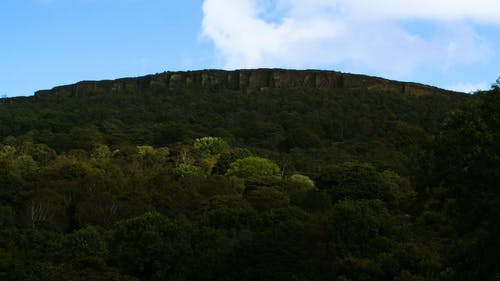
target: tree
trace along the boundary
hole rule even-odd
[[[202,152],[207,154],[216,156],[228,150],[230,147],[226,142],[225,140],[219,137],[212,137],[208,136],[208,137],[197,138],[194,143],[194,147]]]
[[[242,199],[242,196],[217,196],[211,199],[204,208],[200,221],[205,225],[215,228],[220,228],[230,230],[234,229],[239,230],[253,227],[256,223],[258,219],[257,213],[251,206],[247,200]]]
[[[382,174],[377,171],[373,165],[366,163],[347,162],[343,164],[329,167],[321,174],[317,180],[317,184],[319,188],[328,192],[334,201],[345,199],[357,200],[360,199],[378,199],[386,201],[392,200],[392,195],[390,192],[390,187]]]
[[[86,151],[90,151],[96,146],[103,143],[104,139],[102,134],[95,125],[88,125],[87,126],[74,128],[70,132],[70,141],[66,144],[70,148],[85,149]]]
[[[16,162],[20,170],[23,177],[26,178],[33,175],[39,168],[39,167],[38,163],[34,161],[31,155],[27,155],[25,154],[18,157],[17,156]]]
[[[102,145],[98,145],[92,150],[91,155],[91,157],[97,160],[101,160],[109,158],[111,155],[111,151],[107,145],[101,144]]]
[[[331,244],[332,250],[339,254],[344,255],[352,254],[356,255],[377,254],[376,252],[386,247],[378,243],[372,243],[380,239],[380,235],[387,233],[387,229],[390,219],[389,211],[381,200],[342,200],[335,204],[329,214],[328,218],[332,239]]]
[[[495,84],[492,85],[492,90],[496,91],[500,90],[500,76],[499,76],[496,81]]]
[[[257,187],[257,188],[250,190],[245,194],[245,198],[256,210],[260,211],[264,211],[269,210],[275,208],[285,207],[285,206],[289,205],[290,201],[286,193],[280,191],[274,188]]]
[[[248,149],[244,148],[234,148],[223,152],[220,154],[213,168],[212,172],[216,174],[224,175],[227,171],[229,168],[231,163],[235,162],[237,160],[251,156],[252,156],[252,154]]]
[[[72,261],[75,265],[77,264],[88,267],[91,266],[97,268],[101,268],[106,266],[106,260],[108,253],[107,245],[104,237],[94,226],[88,226],[71,234],[66,237],[65,249],[67,252],[66,258],[67,256],[68,261]]]
[[[175,169],[175,173],[180,177],[187,177],[191,176],[196,177],[200,177],[204,175],[204,173],[201,167],[189,164],[179,164]]]
[[[312,192],[317,191],[314,181],[307,176],[299,174],[294,174],[287,179],[284,183],[284,188],[290,197],[291,201],[295,204],[302,205],[305,201],[308,196],[308,193]]]
[[[11,157],[2,158],[0,151],[0,202],[10,202],[15,201],[15,198],[21,189],[24,183],[22,176],[22,172],[19,168],[17,164],[13,159],[8,159]]]
[[[44,165],[56,159],[57,155],[55,151],[47,145],[45,144],[40,144],[24,143],[22,147],[22,149],[23,153],[29,155],[37,162],[42,165]]]
[[[120,222],[116,226],[112,232],[109,247],[111,259],[111,263],[116,266],[122,271],[126,273],[148,281],[171,280],[175,277],[183,277],[186,272],[183,272],[187,265],[185,263],[191,252],[189,240],[189,225],[185,225],[171,220],[156,212],[149,212],[140,216]]]
[[[230,168],[227,170],[226,175],[229,176],[233,176],[244,179],[253,179],[261,177],[280,177],[280,170],[278,165],[267,159],[258,157],[245,157],[247,158],[240,159],[230,164]]]
[[[299,174],[294,174],[288,178],[288,181],[293,184],[298,186],[301,189],[305,191],[307,191],[315,188],[315,186],[314,181],[307,176]]]
[[[500,190],[498,186],[500,179],[500,115],[500,91],[494,85],[492,90],[475,94],[475,100],[450,113],[444,122],[440,133],[436,138],[434,146],[430,154],[435,156],[430,162],[428,188],[430,192],[427,202],[428,211],[434,211],[443,215],[448,228],[453,229],[457,238],[450,241],[452,254],[449,258],[449,263],[457,273],[454,280],[495,280],[500,272],[500,265],[495,261],[500,260],[500,238],[500,228],[498,224],[500,220]],[[448,233],[439,234],[449,238]]]
[[[6,228],[15,225],[15,211],[9,206],[5,206],[0,204],[0,228]]]

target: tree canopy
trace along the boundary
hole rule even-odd
[[[499,274],[500,222],[500,169],[500,93],[497,82],[490,90],[467,95],[442,91],[414,91],[411,84],[385,82],[369,89],[364,86],[370,78],[356,82],[341,76],[335,83],[352,83],[348,86],[320,90],[325,80],[319,74],[296,81],[293,87],[263,87],[246,91],[225,84],[280,82],[274,77],[232,78],[206,87],[193,87],[202,81],[164,81],[162,75],[109,82],[84,83],[28,98],[1,99],[0,107],[0,280],[124,280],[128,281],[193,280],[427,280],[433,281],[466,280],[497,281]]]

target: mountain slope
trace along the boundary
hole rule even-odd
[[[323,71],[260,70],[175,72],[111,81],[82,82],[38,92],[34,97],[0,99],[0,280],[123,280],[138,281],[181,280],[400,280],[496,280],[499,275],[499,188],[500,99],[499,84],[486,92],[466,95],[417,84],[391,81],[374,77]]]
[[[407,174],[411,163],[410,158],[430,134],[436,131],[445,113],[463,103],[469,96],[419,84],[392,81],[380,78],[328,71],[301,71],[274,69],[226,71],[213,70],[185,72],[172,72],[135,78],[120,79],[113,81],[88,81],[37,92],[34,97],[9,100],[1,112],[2,123],[0,129],[2,136],[25,136],[36,142],[48,143],[59,152],[74,149],[88,149],[100,143],[116,147],[127,145],[151,145],[162,146],[189,142],[198,137],[215,135],[223,137],[232,144],[261,149],[263,154],[281,154],[292,155],[294,167],[309,173],[315,173],[327,162],[340,163],[350,160],[368,161],[382,168],[390,168]],[[319,166],[300,164],[312,161]]]
[[[57,87],[51,90],[38,91],[35,96],[40,97],[47,94],[62,94],[75,95],[89,93],[104,93],[128,91],[133,92],[163,92],[174,89],[217,90],[225,89],[230,90],[237,90],[246,92],[263,91],[274,89],[290,89],[299,88],[311,90],[327,91],[358,90],[373,92],[407,93],[417,95],[442,94],[448,94],[452,92],[433,87],[415,83],[393,81],[371,76],[343,73],[331,71],[307,70],[260,69],[253,70],[240,70],[232,71],[212,70],[181,72],[168,72],[136,78],[128,78],[111,81],[85,81],[72,85]]]

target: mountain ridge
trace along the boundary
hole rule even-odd
[[[324,91],[360,90],[371,92],[377,92],[404,93],[417,96],[437,94],[463,94],[463,93],[443,89],[436,87],[418,83],[397,81],[373,76],[324,70],[296,70],[273,68],[261,68],[259,69],[222,70],[215,69],[186,71],[168,71],[161,73],[135,77],[122,78],[110,80],[81,81],[73,84],[58,86],[51,89],[35,91],[35,97],[39,98],[48,95],[67,95],[72,96],[88,93],[125,92],[149,92],[158,93],[166,90],[191,89],[216,90],[226,89],[248,92],[265,91],[271,89],[278,89],[303,88]]]

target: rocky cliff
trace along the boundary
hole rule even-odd
[[[225,89],[252,92],[273,89],[307,88],[321,91],[350,90],[360,90],[372,92],[406,93],[415,95],[448,94],[452,92],[422,84],[394,81],[370,76],[344,73],[332,71],[307,70],[258,69],[251,70],[237,70],[233,71],[213,70],[189,71],[185,72],[167,72],[135,78],[125,78],[116,80],[92,81],[83,81],[76,84],[56,87],[50,90],[42,90],[35,93],[35,97],[43,97],[49,95],[64,95],[73,96],[91,93],[128,92],[152,92],[159,93],[171,90],[182,89],[205,89],[210,90]]]

